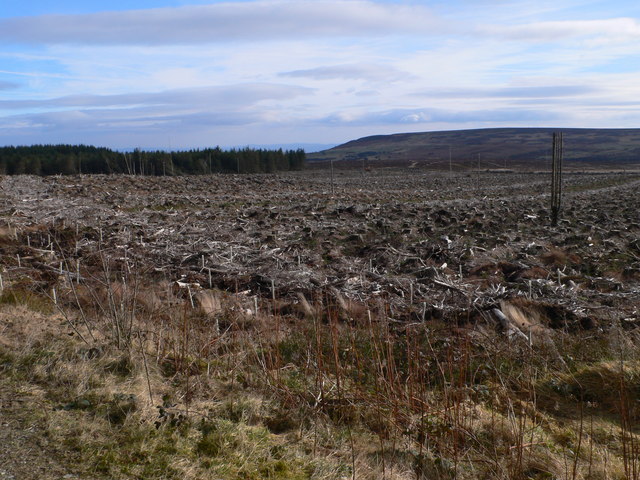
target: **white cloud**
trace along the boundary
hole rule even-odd
[[[415,5],[399,6],[364,0],[299,0],[294,2],[260,1],[211,4],[210,5],[74,15],[46,15],[35,17],[23,17],[0,20],[0,40],[13,43],[48,44],[60,43],[87,44],[140,44],[144,45],[189,44],[243,40],[260,41],[276,39],[298,39],[314,37],[346,37],[377,36],[392,34],[423,33],[436,30],[442,31],[442,23],[438,22],[427,8]]]
[[[612,18],[614,19],[569,21],[556,21],[538,22],[512,26],[503,25],[495,26],[482,26],[478,28],[478,33],[498,36],[514,40],[521,40],[545,42],[550,42],[572,37],[591,37],[606,38],[610,41],[620,42],[636,40],[640,38],[640,22],[632,18]]]
[[[422,109],[396,109],[357,113],[341,112],[320,120],[321,121],[343,126],[372,125],[377,125],[401,126],[409,124],[426,124],[436,122],[442,124],[462,124],[475,123],[481,126],[498,122],[543,122],[556,121],[564,116],[560,113],[544,111],[533,108],[522,108],[518,109],[506,108],[483,109],[479,110],[466,108],[454,109],[424,108]]]
[[[202,137],[198,145],[210,145],[222,142],[211,135],[212,128],[218,135],[221,128],[257,125],[266,123],[275,124],[279,118],[289,123],[295,118],[289,114],[285,116],[280,112],[291,100],[314,93],[312,89],[282,84],[240,84],[236,85],[171,90],[155,93],[139,93],[108,95],[75,95],[39,100],[0,100],[0,109],[32,112],[0,117],[0,128],[6,130],[5,134],[0,133],[0,142],[5,141],[15,142],[21,136],[37,136],[41,138],[54,138],[50,142],[58,143],[67,138],[95,138],[99,144],[105,144],[105,138],[113,138],[123,135],[138,140],[123,146],[140,145],[140,139],[155,136],[157,142],[165,141],[168,132],[176,137],[190,136],[197,132]],[[188,149],[190,144],[179,144],[175,142],[175,146]],[[207,135],[211,136],[209,140],[203,143]]]
[[[108,95],[76,95],[40,100],[0,100],[0,109],[48,108],[71,107],[121,107],[145,105],[169,105],[185,107],[194,106],[218,106],[223,105],[228,108],[233,107],[237,108],[250,106],[264,100],[276,100],[283,101],[302,95],[309,94],[313,91],[307,88],[288,85],[264,84],[246,84],[242,85],[222,86],[173,90],[156,93],[139,93]]]
[[[296,70],[282,73],[282,76],[298,78],[308,78],[316,80],[324,80],[347,79],[362,80],[378,82],[393,82],[415,78],[411,74],[399,70],[389,65],[353,63],[355,64],[346,64],[326,66],[321,66],[309,69]]]

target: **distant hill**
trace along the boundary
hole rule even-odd
[[[449,159],[454,170],[477,168],[479,160],[480,169],[519,168],[545,168],[550,162],[553,132],[564,132],[564,159],[567,166],[589,167],[640,166],[640,129],[569,129],[539,128],[494,128],[488,129],[410,133],[364,137],[320,152],[308,154],[308,163],[335,161],[337,165],[370,166],[398,166],[405,165],[438,169],[449,169]]]

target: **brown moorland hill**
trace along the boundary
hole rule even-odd
[[[564,133],[565,157],[568,166],[580,168],[622,168],[637,167],[640,163],[640,129],[612,129],[492,128],[485,129],[380,135],[366,137],[348,142],[330,149],[308,155],[309,163],[334,161],[343,165],[388,166],[413,165],[419,167],[448,170],[450,166],[454,170],[464,170],[472,168],[491,169],[501,168],[534,170],[547,168],[550,161],[552,132],[559,131]]]

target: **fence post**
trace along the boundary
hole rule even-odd
[[[558,222],[561,203],[562,189],[562,171],[563,149],[563,132],[555,132],[553,136],[552,172],[551,213],[551,221],[553,226],[556,226]]]

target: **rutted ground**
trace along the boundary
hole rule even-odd
[[[113,248],[171,281],[186,276],[190,282],[243,291],[269,296],[273,285],[281,296],[294,298],[297,291],[311,295],[319,288],[331,287],[351,299],[365,302],[382,294],[407,317],[421,305],[437,315],[466,315],[469,301],[483,305],[514,296],[543,299],[591,324],[626,321],[633,323],[636,313],[634,300],[640,275],[639,178],[620,175],[571,175],[565,181],[565,194],[561,224],[553,229],[548,222],[548,180],[541,175],[493,174],[449,176],[429,173],[392,171],[375,173],[343,173],[337,176],[334,196],[327,175],[231,176],[163,178],[143,177],[8,177],[2,183],[4,215],[13,226],[50,225],[78,232],[77,256],[102,248]],[[50,240],[42,233],[33,232],[33,242],[43,249]],[[56,267],[57,257],[48,266]],[[447,305],[441,313],[437,305]]]

